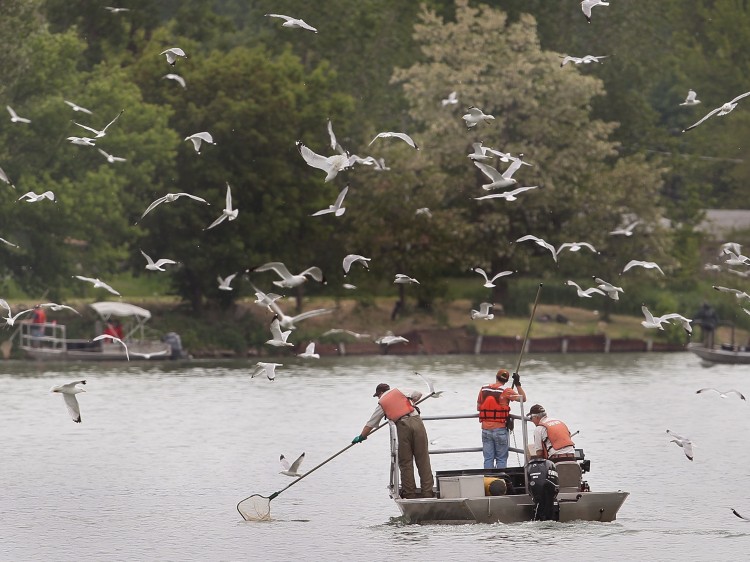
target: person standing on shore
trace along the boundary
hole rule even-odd
[[[510,378],[510,373],[505,369],[500,369],[496,374],[496,383],[481,387],[477,401],[477,409],[482,427],[482,438],[484,462],[484,468],[506,468],[509,449],[509,434],[508,423],[510,412],[510,401],[526,401],[525,391],[521,388],[520,377],[517,373],[513,373],[513,384],[519,391],[514,390],[513,387],[504,387]]]

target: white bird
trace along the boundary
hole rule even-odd
[[[448,94],[448,97],[441,100],[441,104],[444,108],[447,105],[456,105],[458,102],[457,91],[453,91]]]
[[[255,368],[251,374],[251,378],[252,378],[263,373],[267,376],[268,380],[273,381],[275,378],[275,373],[276,367],[284,366],[282,364],[269,362],[256,362]]]
[[[69,140],[72,144],[83,146],[95,146],[95,139],[86,137],[70,136],[65,140]]]
[[[494,281],[502,277],[515,273],[515,271],[502,271],[496,274],[490,279],[488,274],[481,268],[475,267],[469,270],[480,274],[485,280],[484,287],[491,288],[495,287]]]
[[[199,155],[201,152],[201,145],[203,141],[209,144],[216,145],[211,134],[209,132],[203,131],[191,135],[185,138],[184,141],[190,140],[193,144],[195,150]]]
[[[724,263],[728,265],[750,265],[750,258],[740,253],[736,253],[728,249],[723,249],[723,255],[730,257],[726,259],[725,258]]]
[[[176,47],[174,48],[170,48],[160,53],[160,55],[165,55],[167,61],[170,65],[174,66],[178,57],[182,57],[187,58],[187,56],[181,48]]]
[[[121,339],[115,336],[106,334],[102,334],[92,339],[92,341],[107,340],[111,340],[112,343],[117,343],[123,346],[127,360],[130,361],[129,351],[126,343]]]
[[[722,270],[722,267],[719,265],[706,263],[703,268],[706,271],[715,271],[717,272]]]
[[[304,20],[280,14],[273,14],[269,13],[264,15],[268,17],[280,18],[285,20],[281,27],[305,29],[313,32],[318,33],[317,29],[307,24]]]
[[[41,303],[37,306],[44,308],[48,308],[53,311],[58,312],[62,310],[69,310],[79,315],[81,314],[75,309],[69,306],[55,303]]]
[[[675,438],[669,442],[675,442],[678,446],[682,447],[685,454],[687,458],[691,461],[693,461],[693,444],[689,438],[683,437],[667,429],[666,433]]]
[[[94,288],[102,288],[113,294],[117,296],[121,296],[119,292],[118,292],[106,283],[97,278],[91,278],[85,277],[78,275],[72,276],[80,280],[88,282],[93,284]]]
[[[326,336],[336,334],[347,334],[357,339],[366,339],[371,338],[371,334],[359,333],[349,330],[337,328],[333,328],[335,329],[330,329],[321,335]]]
[[[103,8],[114,14],[120,13],[123,12],[130,11],[130,9],[126,8],[114,7],[106,6]]]
[[[594,282],[598,283],[598,288],[605,292],[612,300],[619,300],[619,293],[624,293],[624,290],[620,287],[615,286],[607,282],[602,279],[597,277],[593,277]]]
[[[251,284],[253,288],[256,299],[253,303],[271,310],[270,305],[274,302],[284,297],[283,296],[275,293],[265,293],[253,285]]]
[[[7,175],[1,167],[0,169],[0,181],[2,181],[6,183],[10,186],[15,189],[15,185],[11,182]]]
[[[161,266],[169,264],[177,264],[174,260],[163,258],[157,260],[156,262],[148,255],[142,250],[141,251],[142,254],[147,261],[145,269],[153,271],[167,271]]]
[[[357,287],[355,285],[347,283],[343,283],[342,286],[342,288],[349,290],[355,290]]]
[[[582,64],[599,63],[599,59],[607,58],[607,56],[601,56],[587,55],[583,57],[567,56],[560,55],[562,59],[560,66],[562,67],[568,63],[572,62],[577,65]]]
[[[572,252],[576,252],[583,248],[588,249],[594,253],[599,254],[599,253],[592,244],[585,242],[567,242],[562,244],[557,248],[556,253],[559,255],[561,251],[567,249]]]
[[[367,262],[371,261],[371,259],[360,255],[354,254],[349,254],[344,257],[342,264],[344,271],[345,276],[349,274],[350,269],[353,264],[358,262],[362,264],[365,269],[369,269],[369,265]]]
[[[524,187],[519,187],[513,190],[499,193],[495,193],[480,197],[475,197],[474,200],[484,200],[491,199],[500,198],[504,199],[509,202],[517,200],[517,195],[524,192],[534,189],[538,188],[540,186],[522,186]]]
[[[131,356],[140,357],[148,360],[154,357],[166,355],[172,352],[168,349],[163,349],[158,351],[152,352],[140,352],[130,351],[129,353]]]
[[[493,115],[486,114],[480,109],[476,107],[472,106],[467,109],[467,113],[462,116],[466,124],[467,128],[472,128],[476,126],[479,122],[489,123],[490,121],[495,119]]]
[[[167,79],[172,80],[178,83],[183,89],[186,88],[186,82],[183,77],[177,74],[173,73],[169,73],[161,77],[164,79]]]
[[[344,199],[348,192],[349,187],[347,184],[342,190],[339,194],[334,204],[330,205],[326,209],[320,210],[312,214],[311,216],[319,216],[332,213],[336,216],[340,216],[344,214],[346,210],[346,208],[342,206]]]
[[[624,273],[630,269],[637,266],[642,267],[646,269],[655,269],[659,271],[663,275],[665,274],[660,267],[654,262],[645,261],[637,260],[632,260],[627,263],[623,269],[622,273]]]
[[[36,194],[33,192],[28,192],[20,197],[18,201],[24,199],[28,202],[37,202],[48,199],[55,202],[55,196],[53,192],[48,190],[40,194]]]
[[[432,214],[431,210],[427,207],[421,207],[423,208],[419,208],[415,211],[415,215],[420,216],[418,215],[423,215],[427,217],[428,218],[432,218]]]
[[[419,281],[404,274],[395,274],[394,284],[420,284]]]
[[[126,159],[121,157],[117,157],[110,154],[99,148],[96,149],[106,158],[109,163],[124,162],[126,161]]]
[[[681,324],[688,334],[692,334],[692,328],[691,324],[692,320],[685,317],[677,313],[669,313],[658,317],[654,317],[644,304],[641,309],[646,319],[640,323],[646,328],[657,328],[663,331],[662,323],[674,320]]]
[[[163,203],[171,203],[184,196],[189,198],[209,205],[209,203],[204,199],[200,197],[192,195],[188,193],[182,192],[176,193],[170,193],[152,202],[144,212],[139,220],[141,220],[151,211],[159,205]]]
[[[49,392],[62,394],[68,411],[74,422],[81,423],[80,407],[75,395],[79,393],[85,392],[85,390],[76,386],[79,384],[86,384],[85,379],[80,381],[76,381],[61,385],[53,386]]]
[[[297,141],[296,145],[301,155],[307,164],[312,167],[326,172],[326,176],[325,181],[327,182],[333,179],[339,172],[348,168],[351,166],[349,158],[346,154],[338,154],[328,157],[323,156],[316,153],[304,145],[301,141]]]
[[[488,177],[492,182],[482,185],[483,189],[488,190],[501,189],[510,187],[516,184],[517,180],[512,178],[513,174],[525,163],[519,158],[514,158],[509,167],[502,173],[493,167],[480,162],[474,161],[474,165]]]
[[[28,309],[20,311],[14,315],[12,313],[11,307],[4,299],[0,299],[0,305],[7,310],[7,317],[0,316],[0,319],[4,320],[7,326],[14,326],[17,319],[24,314],[29,312],[33,312],[33,309]]]
[[[282,453],[280,456],[280,462],[284,470],[280,471],[280,473],[291,477],[300,477],[304,475],[299,472],[299,467],[305,456],[304,452],[290,465]]]
[[[227,182],[227,190],[225,200],[225,207],[222,211],[222,214],[204,230],[208,230],[213,228],[225,220],[232,221],[236,219],[238,215],[238,209],[233,209],[232,202],[231,187]]]
[[[484,147],[482,141],[478,142],[472,143],[473,152],[470,153],[466,156],[472,160],[487,160],[493,158],[488,155],[488,147]]]
[[[228,291],[234,290],[230,285],[233,280],[237,274],[237,272],[229,275],[224,279],[220,276],[217,276],[217,280],[219,284],[218,288],[221,290]]]
[[[491,310],[494,305],[488,302],[482,302],[479,306],[479,310],[472,309],[470,315],[473,320],[480,319],[487,320],[491,320],[495,317]]]
[[[287,341],[288,337],[292,333],[292,329],[281,332],[279,317],[275,316],[271,323],[270,328],[272,338],[264,342],[275,347],[293,346],[293,344]]]
[[[372,145],[378,138],[397,138],[402,140],[415,149],[419,151],[419,147],[416,144],[414,140],[407,134],[399,132],[380,132],[371,141],[368,146]]]
[[[93,114],[92,111],[89,110],[81,106],[80,106],[73,102],[67,100],[63,100],[65,104],[66,104],[71,107],[73,111],[85,113],[90,115]]]
[[[750,91],[739,95],[718,108],[714,109],[697,122],[682,131],[684,133],[696,127],[714,115],[723,116],[733,111],[737,106],[740,100],[750,95]]]
[[[341,154],[346,154],[346,152],[343,148],[338,142],[334,133],[331,120],[329,119],[327,123],[327,128],[329,135],[331,148]],[[372,157],[368,157],[363,159],[356,155],[352,156],[354,162],[366,165],[374,165],[376,160]]]
[[[275,313],[275,316],[278,320],[280,328],[291,330],[295,330],[296,326],[295,323],[309,318],[332,313],[334,309],[316,309],[304,312],[294,316],[287,316],[275,302],[271,302],[268,306],[269,310]]]
[[[744,291],[741,291],[737,289],[720,286],[712,286],[713,289],[722,292],[730,293],[734,295],[738,299],[750,299],[750,294]]]
[[[593,7],[598,6],[609,6],[609,2],[607,2],[600,0],[583,0],[581,3],[581,8],[584,15],[588,23],[591,23],[591,12]]]
[[[592,298],[592,294],[598,294],[605,295],[605,293],[600,289],[596,287],[592,287],[584,290],[576,283],[571,280],[567,280],[566,283],[567,285],[575,287],[577,291],[577,296],[584,298]]]
[[[274,285],[285,288],[292,288],[302,284],[309,277],[320,283],[326,284],[326,281],[320,268],[316,266],[309,267],[297,275],[292,275],[287,268],[282,262],[269,262],[260,266],[247,270],[249,272],[260,272],[272,270],[280,276],[282,280],[273,281]]]
[[[557,262],[558,257],[556,249],[551,244],[547,243],[544,239],[537,237],[533,235],[525,235],[515,241],[520,242],[530,240],[534,241],[537,245],[550,251],[555,262]]]
[[[727,398],[729,394],[735,393],[741,400],[746,400],[746,397],[741,393],[735,389],[731,389],[723,392],[718,390],[714,388],[703,388],[695,392],[698,394],[705,392],[711,391],[715,392],[719,394],[721,398]]]
[[[445,391],[435,391],[434,385],[432,381],[424,376],[415,370],[415,374],[419,376],[426,384],[428,387],[428,397],[439,398]]]
[[[697,99],[697,94],[694,90],[690,89],[684,102],[679,104],[681,106],[691,106],[696,105],[701,103],[701,101]]]
[[[78,126],[94,134],[96,139],[104,137],[108,128],[117,121],[124,111],[123,108],[115,117],[115,118],[106,125],[102,130],[98,130],[91,127],[74,122]]]
[[[315,343],[311,341],[306,347],[305,352],[298,354],[298,357],[307,358],[312,358],[319,359],[321,356],[317,353],[315,353]]]
[[[614,230],[609,232],[609,235],[622,235],[627,237],[632,236],[633,230],[640,222],[640,220],[637,220],[624,227],[617,228]]]
[[[31,122],[29,119],[21,117],[18,116],[14,110],[10,106],[6,106],[6,108],[11,118],[11,122],[16,123],[25,123],[27,124]]]
[[[3,238],[0,238],[0,242],[1,242],[12,247],[19,248],[19,246]]]
[[[407,343],[410,341],[402,336],[397,336],[393,335],[393,333],[389,331],[386,335],[380,337],[375,340],[375,343],[388,346],[398,343]]]

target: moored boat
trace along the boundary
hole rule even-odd
[[[737,364],[750,364],[750,348],[740,346],[733,344],[724,344],[709,346],[702,343],[690,343],[687,347],[688,351],[692,352],[703,360],[712,363]]]

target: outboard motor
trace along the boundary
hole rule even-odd
[[[175,360],[183,357],[183,350],[180,335],[174,332],[169,332],[162,337],[162,341],[170,345],[171,349],[171,359]]]
[[[559,484],[557,471],[554,463],[546,459],[535,458],[529,461],[528,469],[529,490],[535,505],[535,511],[533,519],[536,521],[559,520],[559,505],[556,500],[559,490]]]

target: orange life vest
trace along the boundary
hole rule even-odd
[[[552,449],[558,451],[566,447],[574,446],[574,442],[572,441],[568,427],[562,421],[547,417],[542,421],[540,420],[539,424],[545,427],[547,431],[547,435],[544,441],[544,449],[545,457],[548,457]]]
[[[410,401],[399,389],[395,388],[384,393],[378,401],[383,410],[386,417],[392,421],[396,421],[406,415],[416,410]]]
[[[505,390],[502,385],[494,384],[483,386],[480,391],[479,404],[479,418],[480,422],[486,421],[501,422],[505,423],[510,413],[510,405],[507,399],[503,399],[502,396]]]

